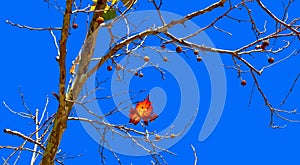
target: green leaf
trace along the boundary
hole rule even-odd
[[[112,8],[111,9],[104,13],[103,16],[104,20],[107,21],[113,19],[117,16],[116,10]]]
[[[132,3],[136,3],[138,1],[136,0],[122,0],[122,2],[128,9],[129,5],[130,7]]]

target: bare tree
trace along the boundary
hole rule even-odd
[[[60,143],[69,120],[83,121],[91,124],[103,139],[99,143],[107,143],[105,140],[107,132],[123,132],[120,136],[131,139],[134,144],[144,150],[152,156],[154,164],[167,164],[167,160],[160,154],[161,151],[174,154],[167,149],[161,148],[154,143],[163,139],[170,139],[181,135],[185,130],[181,132],[162,135],[147,130],[143,131],[138,130],[132,125],[138,123],[131,120],[131,124],[118,124],[107,122],[104,117],[113,115],[121,111],[129,111],[131,104],[127,104],[123,108],[117,107],[102,116],[97,115],[89,107],[85,106],[87,102],[96,101],[102,99],[86,100],[89,95],[96,92],[98,88],[87,91],[82,95],[87,80],[104,65],[107,61],[111,61],[113,66],[108,66],[107,70],[115,69],[121,72],[127,72],[142,77],[142,70],[147,63],[158,70],[164,79],[164,72],[159,65],[152,63],[150,58],[144,54],[136,52],[150,46],[155,52],[166,51],[165,47],[175,48],[174,52],[183,53],[190,57],[189,51],[196,55],[195,60],[202,61],[201,54],[212,53],[218,53],[222,56],[230,56],[232,63],[225,63],[224,67],[235,71],[243,86],[253,81],[253,91],[258,91],[261,95],[267,109],[270,113],[270,128],[281,128],[285,126],[276,124],[277,119],[287,122],[300,122],[291,118],[291,114],[298,114],[296,109],[284,109],[273,106],[261,86],[258,78],[264,71],[277,64],[293,58],[300,50],[291,50],[292,45],[299,45],[300,35],[299,17],[288,14],[289,8],[293,6],[294,0],[283,2],[283,6],[280,10],[280,16],[275,14],[260,0],[242,0],[235,2],[228,0],[220,0],[209,5],[205,8],[190,12],[181,18],[170,21],[166,21],[162,13],[163,0],[151,0],[147,2],[153,5],[161,21],[162,26],[154,26],[146,30],[136,33],[129,33],[125,36],[115,35],[112,29],[119,20],[124,20],[124,24],[129,27],[126,18],[139,7],[139,0],[98,0],[90,5],[85,6],[86,2],[79,0],[66,0],[65,4],[58,4],[61,2],[54,0],[44,1],[63,14],[62,27],[52,27],[38,28],[20,24],[7,20],[6,22],[13,26],[26,29],[40,31],[49,31],[57,50],[56,60],[59,66],[59,85],[58,93],[52,93],[59,103],[56,113],[46,116],[49,99],[46,98],[45,108],[41,112],[37,109],[33,112],[27,105],[21,92],[21,99],[27,112],[17,112],[3,101],[4,106],[12,113],[24,118],[29,118],[34,122],[35,130],[28,135],[14,130],[4,129],[4,133],[17,136],[25,141],[21,146],[0,146],[0,149],[11,149],[12,153],[4,160],[4,164],[11,162],[13,157],[27,151],[32,153],[31,165],[41,158],[40,164],[47,165],[56,163],[63,164],[63,160],[58,157]],[[209,30],[224,34],[224,40],[229,39],[238,29],[249,34],[253,34],[252,38],[237,44],[237,48],[217,48],[206,45],[200,45],[189,40],[189,39]],[[75,23],[78,16],[87,16],[88,28],[81,50],[72,62],[73,65],[69,70],[65,65],[71,61],[67,61],[67,50],[72,48],[67,47],[70,31],[81,25]],[[192,19],[212,13],[210,22],[197,31],[185,36],[179,37],[173,34],[170,29],[178,25],[183,25]],[[95,50],[98,32],[102,28],[107,28],[110,35],[110,44],[107,52],[99,57],[95,55]],[[144,64],[133,69],[121,64],[118,57],[134,56],[138,59],[144,60]],[[79,116],[69,116],[75,105],[82,107],[93,117],[89,118]],[[160,40],[161,50],[146,44],[150,36]],[[268,65],[262,65],[251,59],[263,55],[268,56]],[[283,105],[288,98],[299,78],[299,73],[295,79],[282,103]],[[266,16],[265,22],[257,22],[257,14],[253,14],[255,6],[256,11]],[[218,23],[224,20],[234,22],[230,29],[224,28]],[[151,116],[146,116],[145,126],[150,121],[154,120],[155,114]],[[113,154],[117,161],[122,164],[116,152],[112,149],[108,148]],[[103,146],[99,148],[99,152],[104,164]],[[195,160],[196,165],[197,159],[196,149],[191,145]],[[252,75],[252,80],[244,80],[243,75]],[[280,59],[276,60],[270,55],[282,54]],[[242,13],[247,17],[241,18],[236,12]],[[241,24],[250,25],[248,29],[239,29],[244,28]],[[134,135],[140,135],[146,138],[138,139]],[[162,56],[162,60],[167,62],[169,58]],[[60,32],[60,36],[55,36],[54,31]],[[149,146],[143,145],[140,141],[146,142]],[[15,163],[19,160],[20,156],[14,159]],[[105,96],[108,99],[116,96]],[[26,147],[29,142],[32,147]],[[139,22],[134,22],[137,27]],[[88,18],[92,14],[91,20]],[[148,136],[155,137],[152,139]]]

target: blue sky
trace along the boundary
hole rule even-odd
[[[169,149],[178,155],[174,156],[163,153],[169,164],[193,164],[194,160],[191,144],[197,149],[198,163],[208,165],[223,164],[298,164],[300,143],[299,124],[289,123],[285,129],[270,129],[269,124],[269,112],[256,89],[254,93],[251,106],[248,105],[253,82],[249,73],[242,75],[248,82],[247,86],[242,87],[235,71],[226,69],[227,89],[226,103],[220,120],[214,132],[203,142],[198,142],[198,136],[208,110],[210,98],[210,85],[208,73],[203,63],[198,63],[192,58],[184,58],[190,65],[196,75],[201,94],[200,109],[195,121],[185,136],[175,145]],[[1,71],[2,75],[0,100],[5,102],[16,111],[25,111],[18,93],[20,86],[25,96],[26,101],[33,112],[36,108],[43,110],[47,94],[50,99],[48,110],[50,115],[56,111],[57,101],[51,96],[51,92],[57,91],[58,75],[58,66],[55,60],[56,50],[51,36],[48,31],[31,31],[10,26],[4,22],[8,19],[16,23],[37,27],[60,27],[62,15],[46,3],[41,1],[22,1],[13,3],[8,1],[3,2],[5,7],[0,12],[0,26],[2,57]],[[169,101],[158,119],[149,125],[149,129],[162,130],[167,124],[172,122],[177,112],[179,96],[174,96],[179,90],[173,76],[164,82],[158,78],[158,82],[153,81],[153,77],[160,77],[159,73],[148,68],[143,71],[144,78],[135,78],[131,80],[130,88],[136,91],[140,89],[146,89],[146,92],[137,97],[134,101],[140,101],[145,97],[151,88],[158,86],[164,89]],[[100,164],[100,158],[98,152],[99,145],[86,132],[80,123],[75,121],[70,121],[61,143],[61,147],[68,156],[84,155],[74,159],[67,159],[65,164]],[[274,106],[278,106],[286,94],[294,79],[300,71],[298,65],[300,58],[296,56],[265,71],[259,79],[262,88]],[[232,28],[233,21],[227,19],[216,25],[223,28],[231,30],[234,36],[230,37],[215,30],[208,30],[207,34],[216,47],[234,49],[254,40],[249,24],[236,24],[240,28]],[[30,134],[34,127],[30,120],[21,118],[10,113],[1,104],[0,109],[0,130],[8,128]],[[78,53],[84,38],[86,16],[80,15],[77,20],[80,28],[71,31],[68,51],[67,66],[71,67],[71,62]],[[182,15],[207,6],[211,1],[196,3],[191,3],[175,0],[164,2],[162,10]],[[119,155],[124,164],[150,164],[151,157],[134,157]],[[292,109],[299,107],[299,84],[296,84],[294,91],[284,107]],[[0,145],[18,145],[22,142],[19,138],[0,132]],[[207,24],[213,16],[221,14],[222,10],[216,11],[192,20],[200,27]],[[299,49],[299,40],[292,47],[276,55],[268,55],[280,60],[295,49]],[[258,65],[267,65],[267,54],[262,54],[255,58],[246,58]],[[265,15],[261,14],[261,10],[254,6],[253,12],[261,26],[265,20],[269,18]],[[280,3],[263,2],[276,14],[281,17],[281,13],[277,12],[276,9],[282,7]],[[99,79],[111,81],[112,73],[108,73],[104,67],[98,71],[101,75]],[[296,9],[300,2],[296,2],[289,13],[289,18],[300,16]],[[147,1],[141,1],[138,10],[145,10],[154,9]],[[221,58],[226,66],[232,64],[230,56],[222,54]],[[107,158],[107,164],[117,164],[110,152],[106,150]],[[25,151],[19,164],[29,164],[28,156]],[[0,157],[5,157],[12,151],[6,150],[0,150]],[[269,19],[268,30],[272,30],[274,24]],[[107,101],[108,108],[113,107],[113,102]],[[103,86],[108,89],[111,85],[107,83]],[[279,121],[279,125],[287,123]],[[104,94],[109,94],[109,91],[104,91]],[[245,14],[240,16],[245,18]]]

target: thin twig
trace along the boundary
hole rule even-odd
[[[62,30],[62,28],[56,27],[52,27],[42,28],[32,27],[24,25],[17,24],[12,22],[8,20],[6,20],[6,23],[19,28],[22,28],[30,30],[40,31],[44,31],[47,30],[45,31],[54,30]]]
[[[194,154],[194,160],[195,158],[194,162],[194,165],[198,165],[197,164],[198,157],[197,156],[195,147],[191,144],[192,145],[190,145],[192,149]]]
[[[36,144],[41,148],[44,150],[45,150],[45,147],[39,142],[35,140],[34,140],[31,138],[17,131],[13,131],[9,129],[4,129],[4,133],[11,134],[11,135],[15,135],[22,138],[23,139],[34,144]]]

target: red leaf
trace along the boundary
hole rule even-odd
[[[148,125],[148,121],[152,122],[153,121],[159,116],[153,112],[153,109],[152,104],[149,98],[149,94],[143,101],[137,103],[135,109],[133,108],[130,109],[130,113],[129,116],[130,120],[129,123],[133,123],[135,125],[142,119],[145,125]]]

